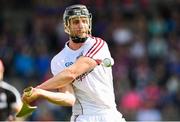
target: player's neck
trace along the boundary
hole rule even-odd
[[[82,43],[74,43],[71,39],[68,44],[68,47],[72,49],[73,50],[77,50],[84,44]]]

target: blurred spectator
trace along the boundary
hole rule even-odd
[[[153,19],[149,21],[148,26],[148,30],[150,35],[153,36],[162,36],[164,33],[165,35],[166,29],[167,28],[165,23],[164,20],[160,14],[155,14],[157,13],[153,14],[152,18]]]
[[[16,76],[17,74],[18,76],[23,78],[24,80],[24,84],[28,85],[29,83],[28,84],[28,79],[29,79],[35,75],[35,69],[34,58],[32,54],[32,52],[30,48],[30,45],[26,44],[20,49],[20,52],[17,52],[17,53],[14,60],[14,68],[16,72]]]
[[[160,110],[158,110],[157,105],[156,103],[158,102],[160,95],[159,97],[160,93],[159,95],[160,90],[156,83],[154,82],[156,81],[151,81],[149,85],[144,88],[141,92],[142,92],[141,96],[142,100],[142,105],[138,111],[137,110],[136,120],[139,121],[160,121],[162,120],[162,116]]]
[[[127,92],[126,94],[122,96],[121,100],[118,107],[119,107],[119,111],[120,109],[124,114],[124,116],[128,118],[128,121],[133,121],[135,117],[137,111],[140,109],[142,102],[140,94],[136,91],[134,90]]]
[[[48,54],[48,50],[47,45],[43,44],[45,43],[41,43],[36,45],[35,46],[36,52],[35,63],[36,71],[35,71],[37,74],[37,79],[38,77],[39,81],[42,81],[43,77],[44,78],[48,71],[50,66],[49,67],[50,57]]]
[[[137,38],[132,39],[135,41],[133,42],[132,43],[130,49],[130,53],[132,57],[132,58],[136,60],[137,58],[137,60],[142,58],[146,56],[147,54],[146,46],[145,41],[146,41],[144,35],[136,35],[135,37]]]
[[[120,45],[124,45],[130,43],[132,40],[132,36],[133,36],[131,32],[128,28],[124,27],[118,27],[120,28],[116,28],[113,32],[113,38],[116,44]]]
[[[150,39],[150,41],[147,48],[148,48],[148,52],[149,56],[152,60],[151,61],[156,63],[157,59],[164,59],[167,55],[168,49],[168,45],[165,39],[161,36],[155,36],[154,39],[153,37],[151,41]]]

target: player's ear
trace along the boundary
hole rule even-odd
[[[64,26],[64,31],[68,34],[70,34],[69,25],[71,24],[67,23],[69,24],[65,23]]]

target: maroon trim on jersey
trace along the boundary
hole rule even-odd
[[[98,65],[100,65],[102,62],[102,60],[98,59],[95,60]]]
[[[88,55],[90,52],[95,46],[95,44],[96,46],[98,42],[97,38],[96,41],[94,45],[89,49],[85,56],[89,56]]]
[[[102,44],[91,57],[91,58],[103,47],[104,43],[104,42],[103,40]]]
[[[91,50],[87,55],[89,58],[91,54],[98,48],[101,43],[101,40],[100,40],[96,38],[96,41],[97,43]]]
[[[90,57],[92,58],[102,47],[104,45],[104,41],[103,40],[99,38],[95,38],[96,42],[95,43],[89,50],[86,54],[85,56]]]

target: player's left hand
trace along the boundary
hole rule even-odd
[[[39,93],[37,88],[32,88],[31,92],[28,96],[26,92],[23,93],[22,97],[22,101],[27,103],[28,104],[32,103],[34,101],[39,98],[39,94],[37,93]]]

